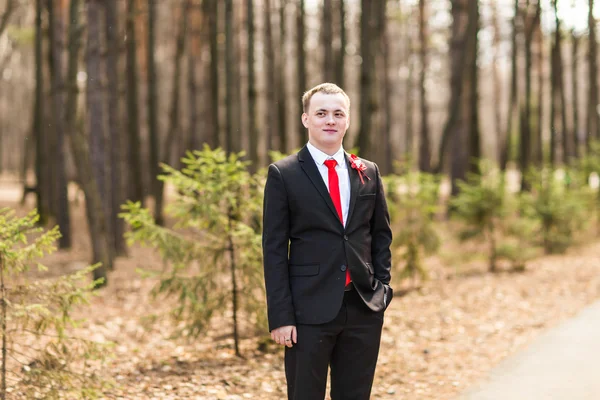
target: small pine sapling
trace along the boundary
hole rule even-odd
[[[60,236],[58,227],[45,231],[38,226],[39,216],[35,210],[23,217],[17,217],[11,209],[0,209],[0,333],[2,359],[0,369],[0,399],[6,399],[9,392],[11,398],[78,399],[98,398],[102,389],[109,384],[98,373],[106,354],[106,346],[90,341],[69,336],[70,330],[78,325],[70,315],[76,307],[88,303],[92,290],[99,282],[85,282],[91,272],[96,266],[87,267],[73,274],[56,278],[33,281],[28,272],[37,259],[56,250],[55,243]],[[38,263],[36,268],[44,272],[47,268]]]

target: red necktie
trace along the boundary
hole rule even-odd
[[[338,175],[335,169],[337,162],[335,159],[329,159],[324,162],[328,169],[328,174],[329,192],[333,203],[338,214],[339,218],[343,226],[343,215],[342,210]],[[349,269],[346,269],[346,285],[348,285],[351,281]]]

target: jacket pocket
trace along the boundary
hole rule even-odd
[[[371,196],[376,196],[376,193],[362,193],[364,194],[359,194],[358,198],[369,198]]]
[[[373,267],[371,263],[365,263],[369,272],[370,275],[374,275],[374,271]]]
[[[319,264],[315,264],[311,265],[290,265],[289,269],[290,271],[290,276],[311,276],[318,275],[320,270],[320,268]]]

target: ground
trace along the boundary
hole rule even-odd
[[[600,240],[591,240],[572,249],[565,255],[539,257],[528,264],[525,272],[488,274],[484,260],[450,256],[466,252],[454,243],[445,245],[441,256],[428,258],[426,264],[431,276],[429,281],[396,297],[386,312],[381,350],[372,399],[452,399],[508,355],[522,348],[545,329],[573,315],[600,296]],[[96,340],[115,342],[114,353],[103,373],[118,385],[105,393],[105,399],[256,399],[265,400],[285,398],[285,383],[282,365],[282,351],[272,346],[266,353],[258,350],[259,337],[246,333],[242,341],[243,360],[235,357],[228,315],[216,321],[204,335],[194,340],[168,339],[170,321],[164,318],[149,327],[143,318],[169,306],[165,301],[152,302],[147,294],[154,282],[140,277],[136,268],[162,265],[160,259],[149,249],[132,247],[128,258],[119,258],[109,277],[110,283],[93,298],[91,307],[77,313],[88,320],[76,333]],[[74,246],[73,251],[56,253],[44,259],[52,274],[61,274],[81,268],[89,261],[89,247],[82,204],[73,206]],[[1,205],[16,206],[14,193],[0,187]],[[28,202],[23,210],[32,205]]]

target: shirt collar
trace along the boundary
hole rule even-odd
[[[346,166],[345,161],[343,146],[341,146],[336,153],[331,156],[325,153],[318,149],[308,141],[307,147],[313,159],[316,163],[319,166],[323,165],[326,160],[332,158],[336,160],[337,164],[343,168]]]

